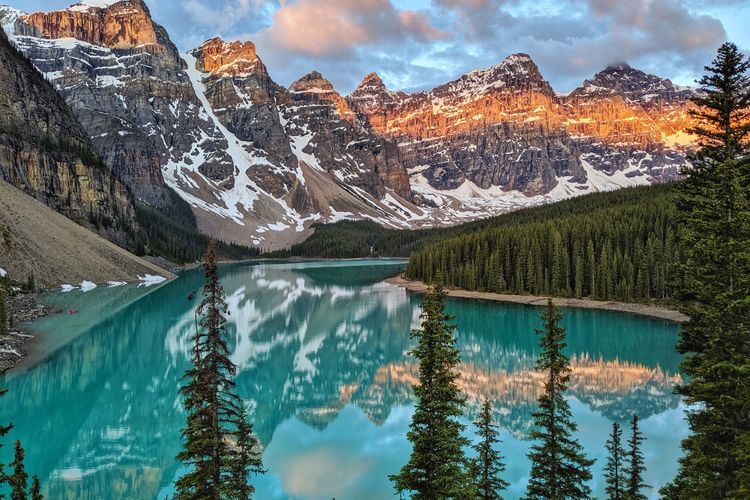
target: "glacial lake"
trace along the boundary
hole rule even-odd
[[[232,359],[238,367],[237,388],[252,413],[254,428],[264,446],[265,475],[253,479],[257,499],[394,499],[388,475],[399,471],[411,451],[406,435],[414,406],[411,385],[416,378],[416,362],[406,354],[411,345],[409,330],[419,325],[420,297],[382,281],[404,269],[404,261],[368,260],[290,263],[244,263],[221,266],[220,273],[229,304]],[[45,300],[66,312],[41,319],[32,326],[38,335],[35,355],[0,382],[10,392],[0,400],[0,423],[14,422],[15,428],[5,437],[0,462],[11,462],[12,441],[19,438],[27,449],[26,469],[40,476],[47,499],[150,499],[171,496],[172,484],[181,471],[174,458],[179,449],[185,417],[177,393],[188,359],[198,300],[188,301],[188,294],[202,286],[202,270],[186,271],[179,279],[156,287],[127,286],[52,294]],[[569,397],[580,440],[590,458],[596,458],[591,485],[597,498],[603,496],[602,468],[607,458],[604,447],[613,420],[626,426],[633,412],[641,418],[651,496],[676,473],[680,442],[687,432],[682,403],[672,388],[681,381],[675,349],[677,324],[638,316],[598,310],[563,309],[573,370]],[[449,312],[455,315],[462,358],[460,385],[468,397],[467,424],[475,417],[481,397],[490,396],[503,441],[500,447],[508,465],[503,477],[512,484],[505,498],[518,498],[524,491],[530,467],[527,456],[531,418],[542,383],[533,366],[538,350],[534,329],[541,326],[539,307],[449,298]],[[474,428],[469,424],[467,435],[474,439]]]

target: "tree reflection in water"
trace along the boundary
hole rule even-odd
[[[266,448],[264,460],[271,472],[258,479],[258,498],[389,498],[393,490],[386,476],[397,470],[410,453],[405,437],[413,401],[410,386],[416,379],[415,363],[405,354],[409,347],[409,329],[419,322],[419,297],[381,281],[403,269],[402,262],[344,262],[228,265],[220,269],[228,300],[233,361],[238,365],[237,388],[252,410],[255,431]],[[23,371],[11,373],[4,383],[10,390],[0,411],[0,421],[12,420],[17,426],[12,435],[27,444],[27,468],[39,473],[48,499],[143,499],[166,495],[178,471],[174,458],[185,419],[176,392],[187,363],[196,303],[186,297],[203,283],[198,269],[149,293],[128,287],[116,292],[106,289],[57,295],[49,299],[63,308],[74,303],[81,315],[49,317],[37,324],[45,357]],[[685,428],[678,399],[671,390],[680,379],[677,355],[673,352],[677,329],[672,323],[595,310],[564,310],[573,370],[570,395],[584,446],[592,457],[600,456],[611,420],[626,421],[634,411],[642,418],[648,461],[653,464],[646,481],[657,486],[672,477],[674,459]],[[478,411],[481,398],[487,393],[494,402],[495,418],[501,423],[512,495],[521,493],[528,469],[525,439],[541,381],[532,366],[538,350],[533,328],[539,325],[539,309],[530,306],[451,300],[448,309],[457,316],[459,341],[463,352],[461,385],[469,397],[469,419]]]

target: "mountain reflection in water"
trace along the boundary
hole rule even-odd
[[[411,387],[417,376],[417,365],[406,353],[411,345],[409,330],[419,325],[419,297],[381,281],[403,269],[402,261],[358,261],[272,264],[237,264],[220,267],[227,298],[232,359],[238,366],[237,389],[251,411],[256,433],[265,447],[264,460],[269,472],[255,481],[258,498],[391,498],[393,491],[386,475],[396,472],[409,456],[409,445],[405,437],[414,403]],[[186,419],[176,392],[186,368],[198,301],[188,302],[187,295],[202,285],[201,270],[193,270],[173,282],[147,292],[126,287],[116,295],[108,289],[54,295],[47,299],[62,308],[75,303],[80,315],[45,318],[36,324],[45,358],[9,376],[3,384],[9,389],[0,409],[0,422],[14,421],[16,427],[7,438],[21,439],[27,449],[27,469],[40,475],[48,499],[149,499],[168,495],[179,469],[174,457],[181,445],[180,431]],[[680,381],[678,356],[673,352],[678,327],[666,322],[604,311],[564,310],[572,368],[570,398],[581,441],[592,458],[599,458],[593,469],[597,478],[604,461],[604,443],[612,421],[624,422],[635,412],[641,417],[646,438],[647,482],[658,488],[672,477],[685,428],[680,400],[671,390]],[[467,421],[477,413],[479,402],[486,394],[494,401],[495,417],[501,426],[511,499],[522,493],[528,472],[526,437],[542,380],[533,367],[538,351],[534,328],[540,326],[538,307],[450,299],[449,311],[456,316],[462,359],[460,385],[468,397]],[[9,462],[9,445],[0,453],[0,461]],[[601,493],[601,479],[591,485]]]

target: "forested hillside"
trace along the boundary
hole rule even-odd
[[[547,205],[529,208],[465,224],[450,227],[407,231],[388,229],[369,221],[343,221],[333,224],[323,224],[315,226],[315,232],[305,241],[291,247],[290,252],[274,252],[272,256],[290,256],[333,258],[395,257],[407,257],[426,246],[452,238],[501,227],[545,222],[567,216],[588,214],[609,208],[616,214],[623,207],[629,207],[649,199],[656,199],[665,212],[669,210],[667,198],[673,190],[672,185],[658,185],[619,190],[614,192],[596,193]]]
[[[490,227],[433,243],[411,255],[406,273],[409,278],[431,281],[440,273],[447,285],[471,290],[624,300],[671,299],[677,276],[674,264],[680,260],[681,251],[676,243],[671,195],[674,186],[663,185],[588,196],[495,219],[497,227]]]

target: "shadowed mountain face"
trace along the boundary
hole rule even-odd
[[[604,69],[568,95],[557,95],[527,54],[513,54],[493,67],[472,71],[427,92],[407,93],[389,90],[373,72],[347,97],[338,93],[324,76],[313,70],[286,88],[273,81],[253,43],[212,39],[185,54],[179,54],[163,27],[154,22],[142,0],[122,0],[104,8],[77,4],[64,10],[27,14],[0,6],[0,21],[14,41],[67,100],[100,155],[143,202],[162,207],[171,203],[165,187],[170,186],[193,207],[200,230],[220,238],[273,248],[304,239],[313,223],[351,218],[370,219],[387,226],[407,228],[452,224],[594,191],[674,180],[685,163],[693,138],[687,134],[689,101],[694,91],[622,64]]]
[[[4,32],[0,32],[0,178],[78,223],[124,245],[131,243],[127,232],[135,228],[134,211],[130,194],[115,175],[97,157],[87,135],[66,103],[49,83],[36,71],[32,65],[10,42]]]
[[[405,434],[414,401],[411,386],[418,374],[414,360],[406,355],[412,343],[408,332],[419,323],[419,297],[380,281],[401,271],[403,263],[357,262],[226,266],[220,269],[230,313],[231,359],[238,365],[237,387],[252,414],[255,430],[266,449],[265,460],[271,472],[257,481],[260,497],[357,498],[367,490],[390,495],[387,472],[397,470],[409,455]],[[174,456],[180,445],[179,431],[185,418],[176,392],[188,363],[190,337],[195,325],[195,304],[186,297],[203,283],[199,269],[155,290],[128,287],[61,294],[49,298],[58,308],[80,310],[80,314],[46,318],[35,326],[41,333],[40,358],[2,384],[10,389],[0,412],[0,422],[14,420],[16,436],[28,445],[27,467],[41,475],[49,498],[151,498],[168,493],[177,472]],[[680,426],[679,399],[671,390],[680,380],[675,352],[676,326],[659,321],[599,311],[565,310],[573,372],[570,394],[576,417],[585,421],[580,432],[589,452],[598,454],[610,421],[626,421],[634,411],[642,417],[647,433],[657,432],[659,421],[676,416]],[[540,326],[538,308],[492,303],[450,300],[449,311],[457,316],[459,345],[462,350],[461,387],[468,397],[467,415],[474,417],[484,394],[492,397],[495,416],[503,430],[508,453],[514,452],[513,479],[522,479],[530,420],[541,385],[541,375],[532,368],[539,349],[533,329]],[[650,451],[665,460],[678,452],[680,433]],[[662,484],[672,474],[668,467],[654,468],[651,484]],[[346,485],[336,481],[343,471],[352,472]],[[589,424],[603,431],[589,432]]]

